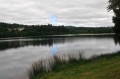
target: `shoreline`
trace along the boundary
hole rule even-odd
[[[28,77],[31,79],[61,79],[59,78],[63,79],[66,78],[64,79],[69,79],[69,78],[71,79],[75,78],[73,79],[94,79],[92,78],[97,79],[118,79],[119,76],[120,78],[119,74],[116,74],[118,75],[114,74],[116,71],[114,72],[111,68],[111,67],[114,67],[114,69],[119,68],[118,71],[120,69],[120,67],[119,67],[120,63],[119,63],[120,57],[120,52],[118,52],[114,54],[107,54],[95,57],[91,58],[93,59],[87,59],[89,60],[83,59],[77,60],[73,58],[72,60],[71,58],[69,62],[62,62],[58,60],[55,62],[58,62],[54,64],[55,66],[55,68],[52,68],[52,71],[47,71],[47,72],[43,70],[39,72],[38,70],[36,74],[36,70],[38,69],[35,70],[35,75],[34,73],[33,77]],[[103,72],[105,70],[108,70],[109,72],[113,72],[111,73],[110,77],[106,78],[103,77],[105,77],[109,74]],[[91,72],[90,74],[82,75],[82,77],[82,78],[81,77],[81,76],[78,76],[85,73],[87,73],[87,72]],[[31,64],[35,66],[33,67],[32,68],[36,67],[34,68],[38,68],[39,67],[35,64]],[[111,77],[111,76],[112,75],[116,75],[117,78]],[[99,78],[99,76],[95,78],[93,77],[97,75],[101,75]],[[87,71],[86,71],[86,67],[90,69]],[[88,77],[92,74],[91,73],[93,73],[92,75],[91,78]],[[94,67],[92,68],[91,69],[91,64]],[[119,64],[119,65],[117,67],[116,63]],[[95,72],[95,71],[101,71],[96,73]],[[66,73],[68,78],[67,78],[66,77],[65,73]],[[75,73],[80,74],[78,75],[74,74]],[[102,71],[100,70],[103,69],[103,68],[105,69]],[[76,76],[71,76],[71,75],[75,75]],[[110,69],[109,66],[110,66],[111,66]],[[112,65],[115,64],[114,66]],[[77,66],[78,68],[75,67]],[[82,71],[81,69],[82,67]],[[75,72],[74,70],[75,68]],[[77,71],[78,70],[80,71]],[[120,74],[120,71],[119,72]],[[58,76],[59,75],[61,76]]]
[[[67,36],[65,37],[76,36],[98,36],[111,35],[115,35],[115,33],[93,33],[89,34],[88,32],[88,34],[86,33],[84,34],[70,34],[56,35],[49,35],[37,36],[33,36],[19,37],[10,37],[0,38],[0,40],[13,39],[20,39],[33,38],[37,38],[38,36],[38,38],[51,37],[63,37]]]

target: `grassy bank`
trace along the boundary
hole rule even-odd
[[[34,77],[31,79],[120,79],[120,54],[118,51],[118,53],[106,55],[98,56],[100,57],[95,57],[89,60],[84,60],[80,58],[79,60],[72,59],[68,62],[70,63],[63,62],[60,62],[55,65],[55,67],[53,67],[53,70],[48,72],[42,72],[39,74],[38,74]]]

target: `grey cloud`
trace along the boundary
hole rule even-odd
[[[113,25],[111,18],[112,18],[113,14],[114,13],[110,12],[108,13],[106,8],[108,4],[107,3],[108,0],[87,0],[89,1],[81,0],[0,0],[0,21],[11,23],[29,24],[46,24],[50,23],[49,20],[50,16],[54,15],[58,18],[57,23],[58,24],[70,25],[81,26],[109,26]]]

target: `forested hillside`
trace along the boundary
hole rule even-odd
[[[12,24],[4,23],[0,23],[0,37],[18,37],[33,36],[38,36],[49,35],[53,35],[68,34],[79,34],[83,33],[81,34],[86,33],[113,33],[113,31],[112,27],[79,27],[63,26],[64,25],[60,26],[52,26],[51,24],[45,25],[28,25]]]

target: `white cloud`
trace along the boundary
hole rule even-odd
[[[108,13],[106,8],[108,4],[107,1],[108,0],[87,0],[89,1],[81,0],[0,0],[0,21],[3,22],[13,23],[28,24],[48,24],[49,22],[49,18],[54,15],[58,17],[57,23],[60,24],[70,25],[81,26],[106,26],[113,25],[111,18],[112,18],[113,14],[114,13],[110,12]]]

